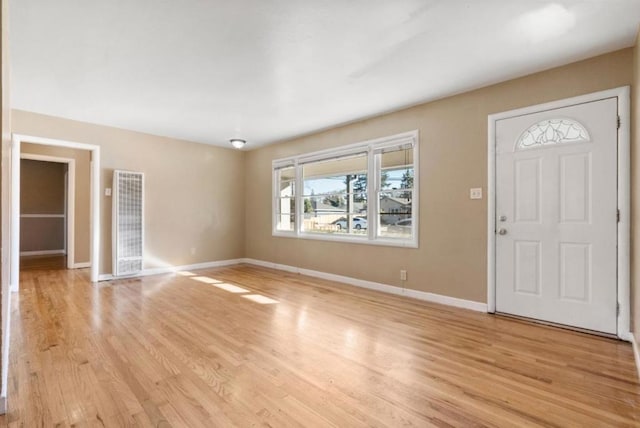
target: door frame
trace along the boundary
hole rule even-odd
[[[619,308],[617,319],[617,336],[621,339],[631,341],[630,326],[630,180],[630,86],[616,88],[517,109],[488,115],[488,170],[487,199],[488,204],[487,235],[487,312],[496,313],[496,150],[496,121],[504,119],[596,101],[613,98],[617,98],[618,115],[619,119],[618,136],[617,177],[618,181],[617,198],[620,216],[617,232],[617,301]]]
[[[5,227],[7,222],[10,230],[9,287],[14,292],[19,290],[19,247],[20,225],[20,174],[21,142],[85,150],[90,151],[90,163],[91,167],[90,180],[90,199],[91,203],[90,214],[90,244],[91,282],[98,282],[99,269],[100,231],[100,146],[96,145],[18,134],[13,134],[10,155],[10,178],[9,183],[3,182],[3,213],[2,220]]]
[[[75,159],[71,158],[60,157],[20,152],[20,158],[22,159],[65,164],[68,166],[68,173],[66,185],[65,206],[66,206],[65,213],[66,245],[65,249],[67,260],[67,269],[75,269],[75,244],[74,240],[75,234],[75,178],[76,174],[75,167]]]

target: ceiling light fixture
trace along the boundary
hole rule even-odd
[[[241,149],[245,146],[246,142],[246,140],[240,139],[230,139],[230,142],[233,147],[237,149]]]

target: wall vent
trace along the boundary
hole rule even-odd
[[[143,266],[144,228],[144,174],[139,172],[121,171],[116,169],[113,176],[113,211],[112,218],[113,276],[124,276],[133,275],[141,271]]]

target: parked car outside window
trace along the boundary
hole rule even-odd
[[[367,229],[367,219],[360,217],[354,217],[352,220],[352,225],[353,229],[359,230],[363,229]],[[337,226],[339,230],[342,229],[347,229],[348,225],[347,224],[347,220],[344,216],[331,223]]]

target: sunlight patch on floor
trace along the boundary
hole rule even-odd
[[[242,294],[242,296],[242,297],[257,303],[262,304],[275,304],[280,302],[262,295],[256,294],[243,294],[241,293],[250,293],[250,290],[231,284],[227,283],[205,276],[195,276],[183,275],[185,276],[189,276],[190,279],[204,283],[212,285],[215,287],[235,294]]]
[[[191,279],[205,283],[210,284],[218,284],[223,282],[221,281],[204,276],[198,276],[196,277],[191,277]]]
[[[186,271],[178,271],[174,272],[178,275],[179,275],[187,277],[195,276],[196,274],[192,272]]]
[[[215,283],[217,284],[212,284],[213,286],[224,290],[233,293],[247,293],[250,291],[245,289],[231,284],[225,283]]]
[[[252,294],[248,295],[243,295],[242,297],[260,304],[272,304],[279,303],[278,301],[259,294]]]

